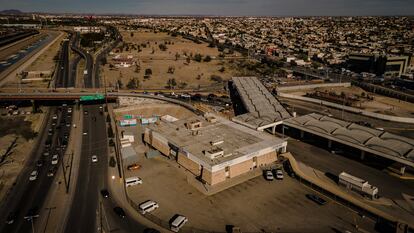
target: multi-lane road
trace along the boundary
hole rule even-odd
[[[32,231],[32,223],[26,219],[30,214],[37,215],[44,202],[62,159],[65,155],[66,148],[71,126],[71,118],[72,114],[68,112],[68,106],[64,107],[51,107],[50,112],[47,116],[47,124],[39,134],[39,140],[23,169],[21,173],[17,179],[16,184],[0,209],[0,232],[9,233],[23,233]],[[32,181],[29,180],[30,174],[33,170],[38,172],[36,179]],[[52,163],[54,154],[58,156],[58,160],[57,164]],[[11,224],[7,224],[6,219],[15,221]]]

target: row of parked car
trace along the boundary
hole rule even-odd
[[[269,181],[273,181],[276,177],[277,180],[283,180],[284,177],[282,169],[272,169],[270,170],[265,170],[264,173],[264,178]]]

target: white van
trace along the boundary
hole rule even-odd
[[[138,177],[130,177],[125,179],[125,183],[126,187],[132,186],[140,184],[142,184],[142,179]]]
[[[171,221],[170,226],[170,230],[174,232],[179,232],[179,231],[184,225],[188,220],[185,216],[179,215],[175,215]]]
[[[154,201],[149,200],[144,202],[139,205],[139,209],[141,213],[141,214],[145,214],[155,210],[155,209],[159,208],[159,205]]]

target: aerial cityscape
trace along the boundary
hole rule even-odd
[[[182,0],[60,1],[0,0],[0,233],[154,233],[163,232],[206,233],[355,233],[360,232],[413,233],[414,227],[414,2],[407,0],[390,1],[386,0],[313,0],[228,0],[216,1]]]

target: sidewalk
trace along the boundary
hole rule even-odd
[[[64,231],[72,200],[76,185],[78,171],[79,169],[79,163],[81,151],[82,135],[82,106],[78,111],[76,105],[73,108],[73,118],[71,131],[67,149],[63,158],[63,164],[66,170],[66,175],[69,181],[69,192],[66,193],[62,166],[59,166],[42,209],[40,209],[39,217],[35,223],[35,232],[52,233]],[[76,124],[77,128],[73,128],[73,124]],[[71,172],[71,178],[68,177]],[[70,167],[72,162],[72,169]]]

